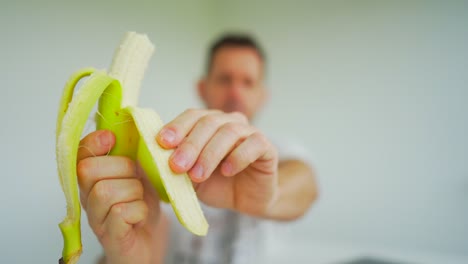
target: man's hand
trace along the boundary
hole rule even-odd
[[[187,110],[165,126],[156,138],[159,144],[166,148],[177,148],[169,160],[171,169],[178,173],[187,172],[195,184],[198,196],[204,203],[217,207],[234,209],[241,212],[257,216],[267,216],[278,195],[278,156],[277,151],[261,132],[249,124],[247,118],[241,113],[226,113],[215,110]]]
[[[160,219],[159,200],[154,190],[139,166],[129,158],[117,156],[106,156],[115,143],[115,138],[110,131],[97,131],[88,135],[81,141],[78,153],[78,163],[77,168],[81,202],[87,214],[89,224],[104,248],[107,263],[154,263],[158,261],[155,255],[157,226]]]

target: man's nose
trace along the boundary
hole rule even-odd
[[[230,88],[229,93],[229,97],[232,99],[236,100],[240,100],[243,98],[244,90],[245,90],[242,84],[236,83],[234,83]]]

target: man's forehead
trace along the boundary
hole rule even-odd
[[[220,69],[231,68],[240,69],[244,68],[246,70],[258,72],[262,72],[262,62],[260,57],[258,53],[255,49],[248,47],[221,47],[214,55],[212,65],[213,69],[215,66],[218,70]]]

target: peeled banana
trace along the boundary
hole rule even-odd
[[[65,86],[59,107],[56,130],[56,159],[61,186],[65,195],[67,206],[67,216],[59,225],[63,236],[64,244],[61,258],[59,262],[68,264],[77,263],[82,251],[80,224],[81,210],[78,193],[77,173],[76,168],[77,155],[81,134],[85,124],[95,104],[99,99],[98,110],[96,116],[97,129],[107,129],[112,131],[116,138],[116,142],[109,154],[126,156],[138,161],[162,200],[171,203],[172,207],[181,224],[194,234],[202,236],[207,234],[208,224],[201,209],[190,179],[186,174],[176,174],[170,169],[168,161],[172,151],[160,147],[155,138],[163,124],[157,113],[150,109],[142,109],[137,107],[140,85],[154,49],[153,45],[147,36],[133,32],[127,32],[115,53],[111,66],[108,73],[90,68],[83,69],[72,75]],[[75,87],[84,76],[88,78],[74,96]]]

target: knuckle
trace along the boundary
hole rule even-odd
[[[135,175],[136,173],[136,163],[134,161],[127,157],[124,157],[123,160],[123,164],[125,172],[129,174],[130,175]]]
[[[210,164],[214,162],[209,162],[215,160],[217,153],[213,148],[207,148],[205,149],[204,149],[199,160],[199,164],[200,163],[205,166],[209,165]]]
[[[249,157],[249,153],[248,149],[244,148],[239,148],[233,156],[233,159],[230,161],[234,164],[239,165],[237,164],[242,163],[249,162],[250,161]]]
[[[110,200],[112,195],[111,184],[104,180],[100,181],[98,181],[94,186],[92,192],[96,199],[100,201],[108,201]]]
[[[109,211],[109,213],[110,215],[115,217],[116,216],[120,216],[125,209],[125,203],[119,203],[112,205]]]
[[[257,131],[252,134],[253,139],[263,146],[265,146],[269,145],[269,141],[267,139],[261,132]]]
[[[212,109],[208,111],[212,112],[210,113],[217,114],[224,114],[226,113],[219,109]]]
[[[87,159],[80,160],[77,165],[77,174],[80,185],[81,184],[89,178],[91,169],[92,168],[91,159],[92,158],[85,158]]]
[[[248,123],[248,119],[245,114],[242,113],[238,111],[236,111],[229,114],[235,119],[243,123]]]
[[[213,127],[218,125],[217,124],[219,123],[219,120],[217,116],[215,115],[207,115],[203,117],[202,117],[199,122],[201,126],[209,127]]]
[[[222,126],[222,131],[225,133],[227,133],[235,137],[240,137],[241,135],[241,127],[239,124],[233,123],[227,123]]]
[[[144,191],[144,187],[142,182],[139,180],[135,179],[134,181],[135,189],[134,189],[136,196],[140,197],[138,198],[143,198]]]
[[[186,138],[182,144],[181,144],[180,148],[185,152],[189,153],[189,155],[196,154],[194,153],[198,153],[199,149],[198,143],[197,145],[194,140],[189,138]]]
[[[185,115],[195,115],[201,110],[193,108],[188,108],[190,109],[186,109],[183,113]]]

